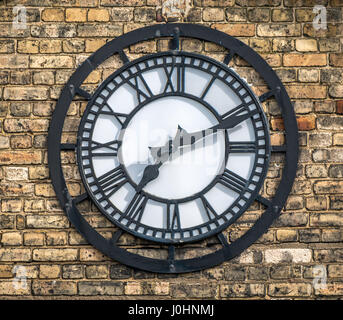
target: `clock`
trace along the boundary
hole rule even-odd
[[[49,133],[49,163],[52,182],[58,198],[71,222],[88,241],[101,251],[114,259],[131,266],[150,271],[166,273],[189,272],[213,266],[236,256],[262,235],[280,213],[294,180],[298,155],[297,132],[295,117],[289,98],[280,80],[262,58],[250,48],[232,37],[207,27],[185,24],[169,24],[147,27],[133,31],[108,43],[89,58],[74,73],[63,90],[54,113]],[[280,146],[271,145],[268,121],[261,103],[273,97],[279,104],[285,125],[286,144]],[[80,86],[89,73],[112,54],[118,54],[125,63],[112,74],[91,94]],[[77,95],[88,100],[79,125],[76,143],[61,143],[63,124],[71,101]],[[219,44],[230,50],[224,61],[218,61],[205,55],[179,50],[179,36],[201,39]],[[256,95],[246,81],[227,65],[235,55],[245,59],[259,72],[269,86],[269,90],[260,96]],[[70,196],[61,167],[61,155],[63,151],[75,152],[77,164],[85,192],[74,198]],[[242,237],[234,241],[228,241],[224,231],[247,211],[256,200],[266,211]],[[168,253],[165,259],[157,259],[137,254],[119,245],[119,239],[124,233],[166,248]],[[101,214],[118,228],[109,239],[103,236],[89,224],[77,206],[87,199],[91,200]],[[131,62],[123,49],[139,41],[171,36],[171,50],[145,55]],[[284,153],[285,165],[280,185],[272,199],[265,198],[261,193],[269,167],[272,152]],[[177,259],[176,251],[190,243],[198,243],[217,236],[221,248],[217,251],[190,259]]]

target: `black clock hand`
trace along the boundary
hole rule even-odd
[[[173,147],[169,141],[167,146],[166,144],[166,147],[168,147],[168,152],[165,152],[163,155],[159,156],[155,164],[151,164],[146,167],[145,167],[141,181],[139,183],[136,188],[137,192],[139,192],[150,182],[155,179],[159,176],[159,169],[162,165],[165,162],[169,159],[171,154],[177,150],[177,148],[173,148]]]
[[[136,191],[139,192],[150,182],[155,179],[159,176],[159,168],[162,164],[162,162],[159,162],[159,163],[148,165],[144,170],[143,175],[141,180],[137,186]]]
[[[240,115],[233,114],[233,115],[227,118],[217,125],[205,130],[189,133],[185,130],[178,126],[177,134],[174,139],[170,139],[164,146],[160,147],[150,147],[151,154],[156,161],[176,151],[180,147],[191,145],[207,136],[215,133],[219,130],[229,129],[234,127],[240,123],[258,113],[260,111],[256,110],[246,114]]]

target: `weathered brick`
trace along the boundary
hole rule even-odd
[[[0,53],[13,53],[14,51],[14,40],[0,40]]]
[[[17,48],[18,53],[38,53],[39,49],[39,42],[36,40],[19,40],[18,43],[18,50]]]
[[[312,287],[311,284],[305,283],[275,283],[277,284],[272,284],[268,285],[268,293],[270,296],[277,297],[284,297],[282,296],[289,297],[299,297],[299,296],[303,297],[310,296],[312,291]]]
[[[4,280],[0,281],[0,295],[3,296],[23,296],[30,295],[31,293],[31,285],[30,281],[26,281],[24,285],[18,286],[14,286],[13,284],[13,280],[7,281]]]
[[[53,39],[47,39],[49,40],[44,40],[40,41],[39,48],[39,52],[44,54],[49,53],[58,53],[62,51],[62,42],[61,40]]]
[[[301,25],[299,24],[278,24],[272,23],[274,24],[259,24],[257,27],[257,35],[261,37],[297,37],[301,35]]]
[[[224,298],[227,297],[237,298],[248,297],[261,297],[265,295],[265,285],[263,284],[255,284],[251,283],[249,284],[224,284],[220,285],[220,296]]]
[[[42,11],[42,20],[45,21],[49,22],[56,21],[64,21],[64,9],[60,8],[47,8]]]
[[[12,273],[13,267],[13,266],[9,264],[2,264],[4,265],[0,265],[0,279],[7,278],[12,278],[13,276],[13,271]]]
[[[0,151],[0,163],[1,165],[10,164],[36,164],[41,163],[41,152],[33,151]]]
[[[36,132],[47,131],[49,124],[49,120],[45,119],[6,119],[4,122],[4,130],[7,132]]]
[[[93,296],[106,295],[113,296],[122,295],[124,292],[124,284],[120,282],[106,281],[79,281],[78,286],[79,294],[83,296]]]
[[[327,242],[341,242],[343,239],[343,231],[340,229],[323,229],[322,232],[322,241]]]
[[[3,94],[4,100],[45,100],[48,98],[49,92],[48,94],[48,89],[45,87],[41,87],[35,86],[37,87],[6,87]]]
[[[301,263],[306,263],[310,262],[312,257],[312,253],[310,249],[301,249],[296,248],[292,249],[269,249],[265,250],[265,259],[266,263],[280,263],[284,262]]]
[[[312,54],[298,54],[288,53],[284,55],[283,60],[285,66],[300,66],[302,67],[307,66],[325,66],[326,64],[326,54],[316,54],[318,53]]]
[[[77,294],[77,286],[76,282],[70,281],[60,281],[54,280],[56,281],[33,281],[32,286],[32,291],[34,295],[40,296],[67,295],[73,295]]]
[[[88,14],[88,21],[104,22],[109,21],[110,16],[108,10],[106,9],[89,9]]]
[[[58,278],[61,276],[61,266],[59,265],[40,265],[39,272],[39,278],[45,279],[49,279]]]
[[[48,215],[50,216],[45,215],[43,220],[41,215],[28,215],[26,219],[28,228],[65,228],[69,226],[69,222],[66,216],[60,215]]]
[[[313,196],[315,197],[310,197],[306,199],[306,208],[309,210],[317,211],[322,210],[326,210],[327,208],[327,200],[325,196]]]
[[[44,234],[40,232],[28,232],[24,233],[24,245],[29,246],[40,246],[44,245]]]
[[[91,265],[86,267],[86,277],[89,279],[100,279],[107,278],[108,276],[108,266],[106,265]]]
[[[329,87],[329,94],[331,97],[338,98],[343,98],[343,85],[338,84],[334,84]]]
[[[329,55],[329,62],[331,66],[339,67],[343,67],[343,54],[341,53],[333,53]]]
[[[31,251],[30,249],[12,248],[0,248],[0,261],[3,262],[23,262],[30,261],[31,259]]]
[[[54,23],[54,24],[35,25],[31,27],[31,33],[33,37],[50,38],[66,38],[75,37],[76,35],[76,26],[72,24],[66,25],[68,24],[58,24]]]
[[[266,8],[251,8],[247,10],[248,14],[248,19],[253,22],[268,22],[270,19],[270,9]]]
[[[207,284],[205,288],[202,284],[196,283],[192,283],[188,282],[184,283],[179,282],[181,283],[175,283],[171,284],[171,294],[173,297],[182,298],[186,298],[184,297],[191,298],[212,298],[216,296],[217,288],[217,284],[215,283],[207,282]]]
[[[29,58],[27,55],[23,55],[17,54],[13,55],[0,54],[0,64],[1,66],[5,66],[7,68],[27,68],[29,64]]]
[[[95,249],[91,248],[91,249],[82,248],[81,250],[80,248],[80,260],[83,261],[103,261],[109,259],[99,251]]]
[[[103,37],[116,37],[121,35],[122,33],[122,26],[121,26],[117,24],[105,25],[95,24],[97,25],[91,24],[81,24],[83,25],[78,25],[78,29],[77,30],[78,36],[83,37],[89,37],[89,35],[92,35],[97,34],[102,36]]]
[[[284,9],[273,9],[272,12],[272,21],[275,22],[289,22],[293,21],[293,11],[290,9],[286,9],[282,8]]]
[[[56,56],[46,56],[32,55],[34,56],[30,56],[30,67],[33,68],[72,68],[73,66],[73,60],[71,56],[64,56],[60,55]]]
[[[296,230],[286,229],[280,229],[276,231],[276,237],[278,241],[283,242],[293,242],[297,240],[297,232]]]
[[[328,284],[324,287],[317,287],[315,290],[315,295],[324,296],[341,296],[343,293],[343,283],[341,282],[337,282],[339,283],[330,283]]]
[[[300,69],[298,72],[298,78],[300,82],[318,82],[319,80],[319,72],[316,70]]]
[[[87,20],[87,9],[75,8],[67,8],[65,14],[66,14],[66,18],[65,18],[67,22],[83,22]]]
[[[11,215],[7,215],[4,214],[0,215],[0,228],[1,230],[6,229],[14,229],[15,225],[15,217]]]
[[[338,213],[322,212],[324,213],[311,213],[310,218],[310,224],[311,226],[320,227],[329,227],[342,226],[343,222],[342,215]]]
[[[1,243],[4,246],[18,246],[22,245],[22,236],[20,232],[6,232],[2,234]]]
[[[290,97],[296,99],[307,99],[311,98],[316,99],[324,99],[326,96],[326,88],[325,86],[313,85],[289,85],[287,86],[286,87],[287,91]]]
[[[33,252],[33,260],[36,261],[76,261],[78,257],[78,250],[76,249],[67,248],[61,249],[54,249],[50,248],[52,249],[34,249]]]
[[[314,183],[314,190],[316,194],[338,193],[342,193],[343,191],[343,181],[318,181]]]
[[[226,33],[232,36],[238,36],[245,37],[254,36],[255,34],[255,26],[251,24],[238,23],[234,24],[228,24],[230,23],[226,24],[213,24],[211,27],[215,29]]]
[[[334,38],[331,38],[327,39],[319,39],[318,43],[319,47],[319,51],[323,52],[338,51],[340,46],[339,40]]]
[[[65,279],[81,279],[83,276],[83,266],[81,265],[63,265],[62,268],[62,277]]]
[[[54,84],[54,73],[51,71],[39,71],[33,73],[33,83],[36,84],[43,84],[50,85]]]

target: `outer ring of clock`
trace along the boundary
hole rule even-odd
[[[289,97],[282,83],[276,74],[261,56],[248,46],[236,39],[222,32],[201,25],[179,24],[166,24],[149,26],[129,32],[109,42],[93,54],[80,65],[70,78],[62,91],[53,114],[48,135],[48,156],[50,175],[55,192],[62,207],[72,224],[84,237],[91,244],[105,254],[115,260],[132,267],[158,273],[177,273],[190,272],[212,267],[237,256],[264,234],[273,222],[280,214],[290,192],[296,175],[298,156],[298,132],[295,114]],[[80,88],[81,84],[94,69],[112,55],[118,53],[122,58],[124,62],[129,62],[124,54],[123,49],[139,42],[164,37],[172,37],[175,49],[179,49],[179,37],[193,38],[203,40],[217,44],[229,50],[224,62],[228,63],[235,54],[245,60],[255,69],[268,85],[268,91],[260,97],[260,102],[274,96],[280,108],[285,128],[285,136],[286,144],[281,147],[272,148],[271,152],[285,152],[285,165],[282,172],[282,177],[273,199],[264,202],[266,210],[250,229],[238,239],[230,244],[222,239],[222,248],[212,253],[195,258],[178,260],[174,258],[175,247],[170,244],[168,259],[155,259],[142,256],[128,251],[118,246],[117,241],[122,234],[121,230],[117,231],[110,240],[106,239],[89,224],[79,211],[76,204],[80,199],[71,197],[66,184],[61,165],[61,150],[75,150],[76,145],[61,143],[62,131],[65,118],[70,105],[75,95],[80,95],[90,99],[89,94]]]

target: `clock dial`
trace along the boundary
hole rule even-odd
[[[244,80],[228,67],[204,56],[181,52],[153,54],[129,63],[109,77],[98,89],[88,104],[79,127],[77,151],[80,173],[88,192],[102,213],[121,228],[143,238],[166,243],[195,241],[219,232],[235,221],[251,204],[258,194],[267,171],[270,153],[269,132],[265,116],[258,100]]]

